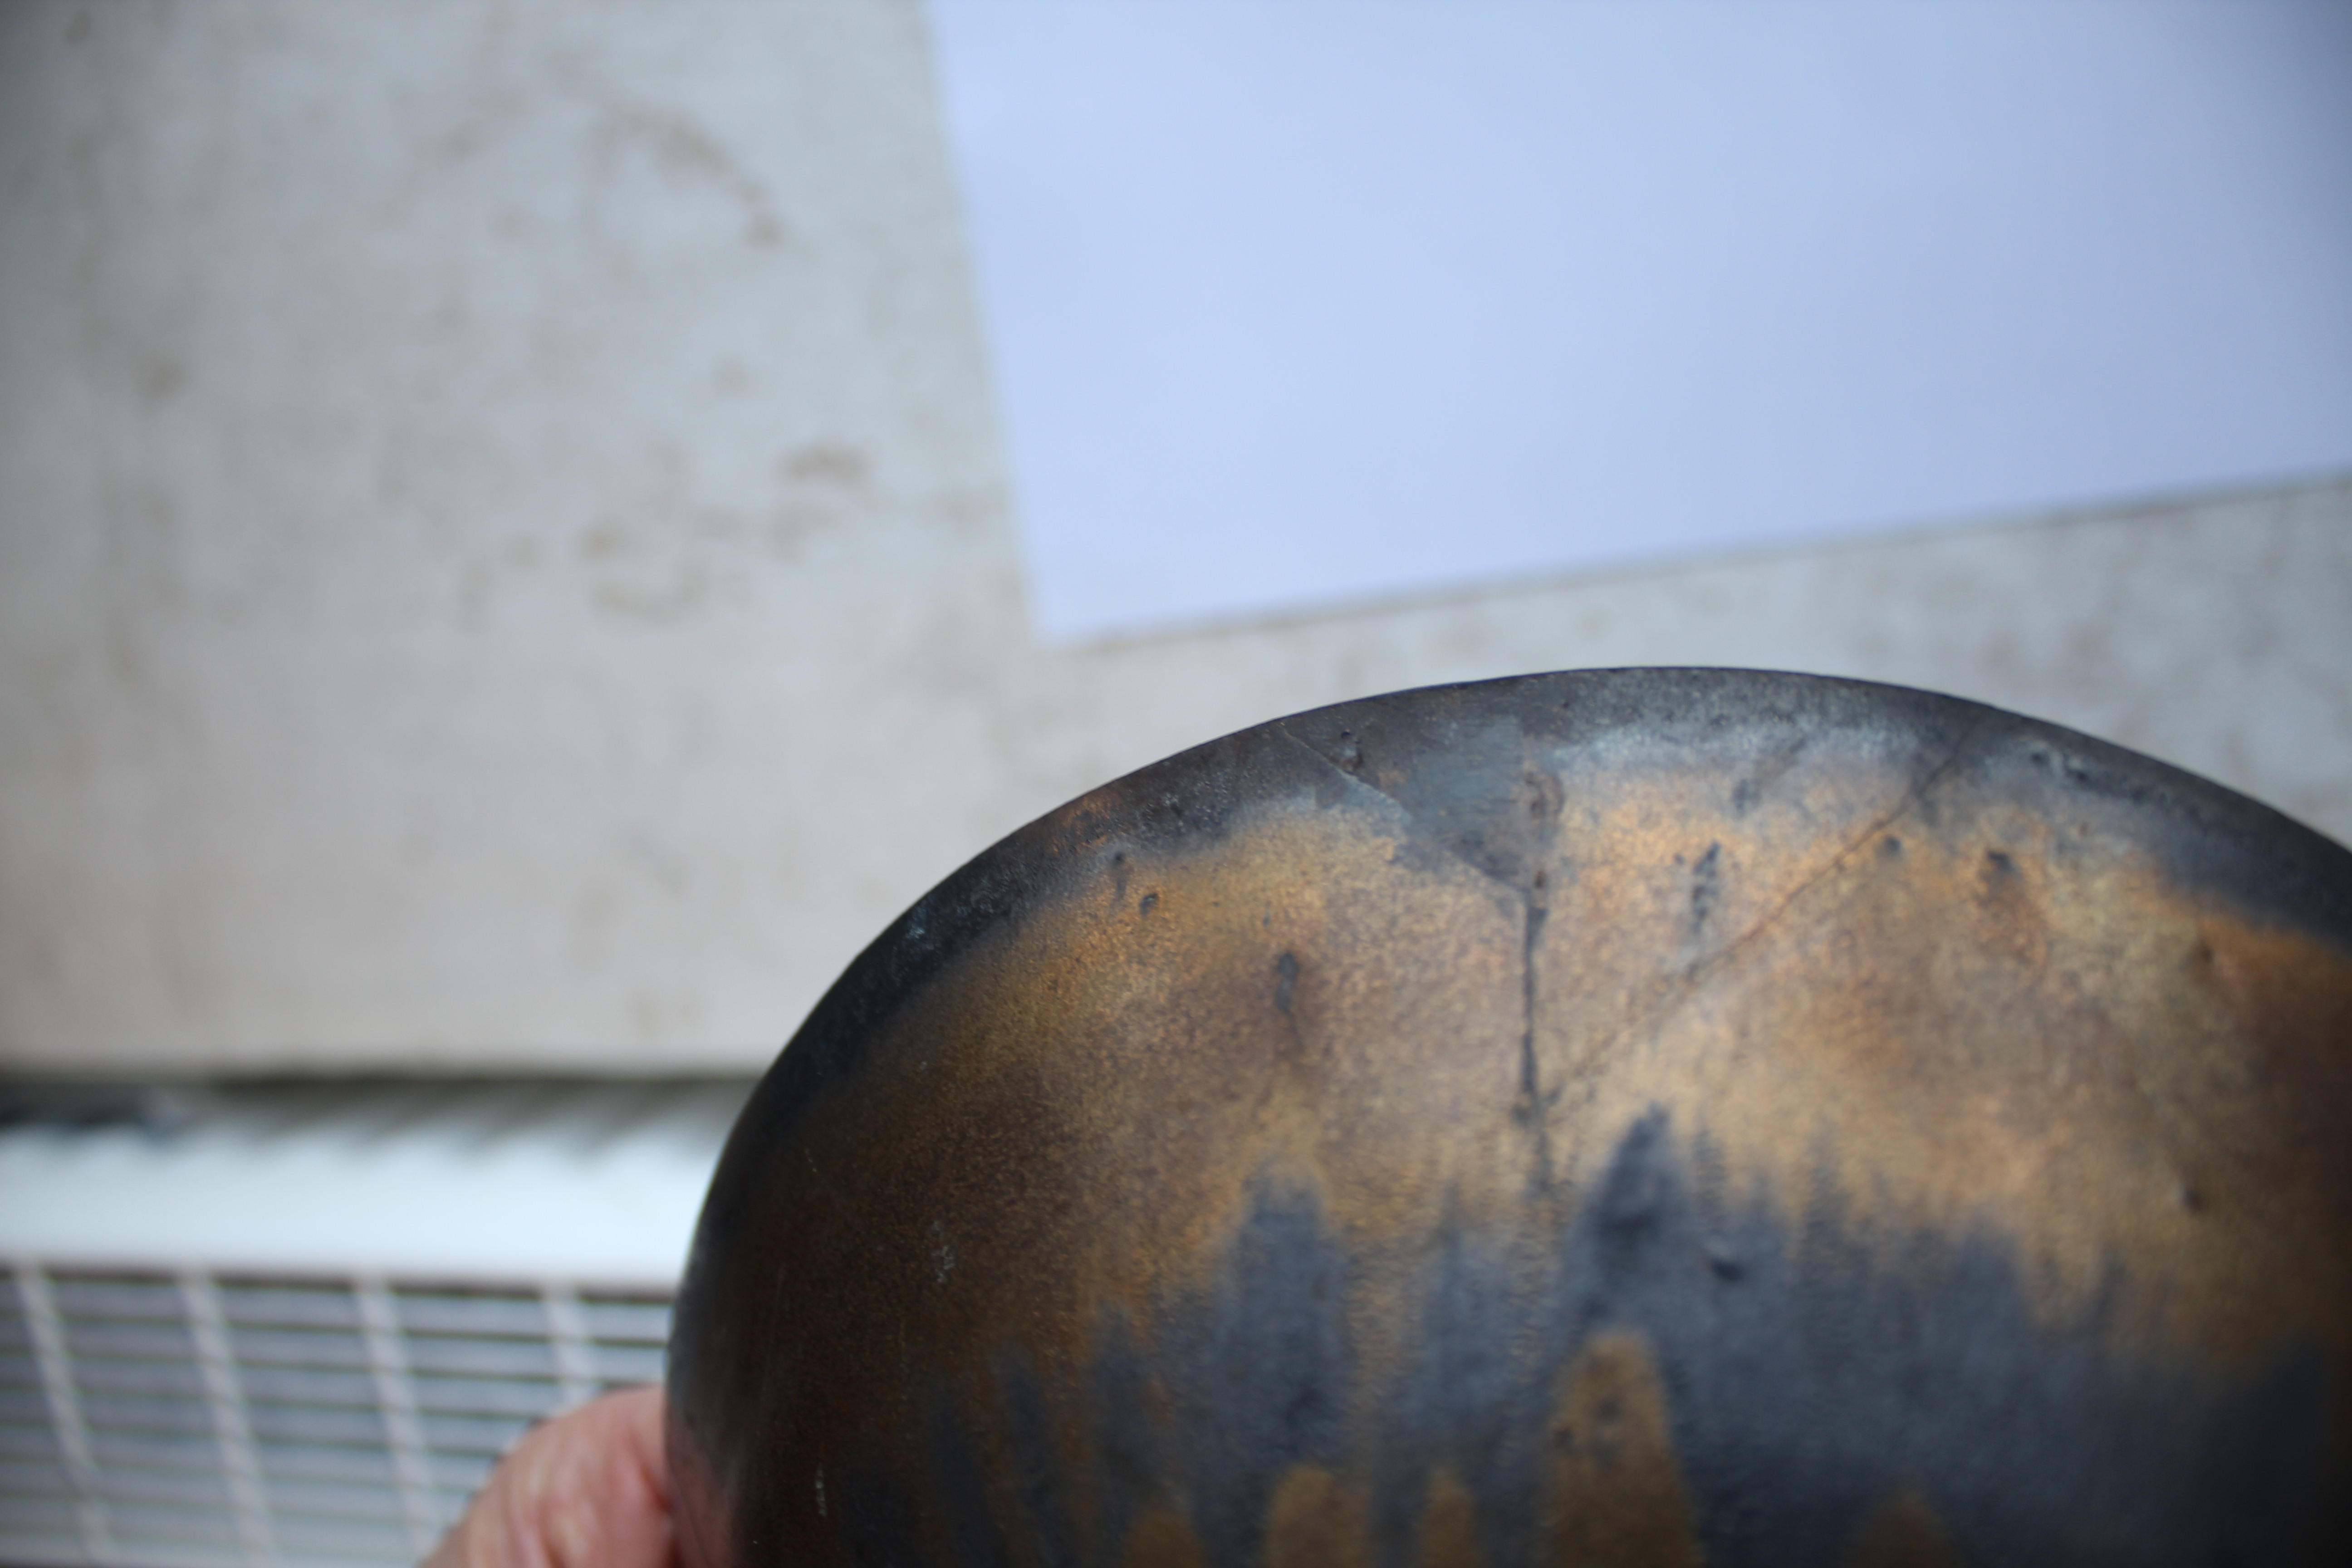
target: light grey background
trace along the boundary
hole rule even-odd
[[[921,11],[908,0],[800,0],[785,5],[271,4],[0,6],[0,1066],[77,1072],[273,1067],[740,1068],[762,1065],[831,977],[904,903],[1004,831],[1075,793],[1188,743],[1299,707],[1418,683],[1597,663],[1729,662],[1842,672],[1942,688],[2060,720],[2213,774],[2344,836],[2352,832],[2352,484],[2338,477],[2111,513],[2031,513],[1916,539],[1745,557],[1067,650],[1034,642]]]
[[[1074,638],[1555,573],[2204,489],[2352,466],[2352,5],[2324,0],[934,0],[939,56],[1041,627]]]

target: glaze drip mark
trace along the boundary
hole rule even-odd
[[[1720,896],[1720,842],[1711,842],[1692,868],[1689,931],[1692,940],[1698,938]]]
[[[1275,964],[1276,978],[1275,999],[1276,1008],[1287,1017],[1292,1013],[1297,982],[1300,973],[1298,961],[1293,952],[1286,951],[1279,955]]]
[[[1162,1502],[1150,1509],[1125,1540],[1124,1551],[1118,1560],[1121,1568],[1208,1568],[1198,1539],[1182,1516]]]
[[[1666,1142],[1666,1119],[1664,1111],[1654,1110],[1634,1123],[1619,1147],[1597,1202],[1598,1237],[1605,1272],[1612,1274],[1633,1266],[1658,1232],[1672,1181]]]
[[[1546,1486],[1544,1530],[1551,1563],[1638,1564],[1643,1568],[1697,1568],[1705,1558],[1696,1533],[1691,1500],[1678,1462],[1665,1393],[1648,1349],[1641,1335],[1616,1330],[1594,1336],[1566,1371],[1551,1432],[1553,1454]]]
[[[1842,1561],[1843,1568],[1958,1568],[1963,1560],[1956,1553],[1932,1507],[1915,1485],[1905,1484],[1866,1521]]]
[[[1999,849],[1988,849],[1976,901],[1983,918],[1979,934],[1987,946],[2024,965],[2038,968],[2048,957],[2044,916],[2036,903],[2031,883],[2012,855]]]
[[[1459,750],[1492,756],[1511,784],[1505,790],[1451,788],[1411,772],[1378,781],[1365,770],[1362,746],[1352,731],[1342,730],[1328,745],[1310,742],[1285,730],[1284,737],[1332,769],[1375,790],[1402,813],[1417,842],[1435,849],[1516,892],[1521,904],[1520,980],[1521,1019],[1514,1120],[1532,1133],[1529,1183],[1534,1191],[1549,1191],[1556,1181],[1548,1119],[1562,1090],[1543,1086],[1538,1046],[1539,948],[1549,913],[1549,884],[1566,792],[1558,774],[1526,755],[1529,739],[1517,725],[1499,725],[1454,741]]]
[[[1127,1542],[1127,1561],[1135,1563],[1139,1542],[1150,1538],[1154,1515],[1181,1526],[1160,1495],[1160,1480],[1169,1465],[1166,1392],[1155,1381],[1128,1311],[1115,1308],[1105,1311],[1096,1327],[1086,1389],[1086,1422],[1094,1437],[1090,1472],[1097,1540],[1105,1544]]]
[[[1547,1091],[1541,1082],[1538,1046],[1538,969],[1541,933],[1549,918],[1549,909],[1538,900],[1546,879],[1540,871],[1534,877],[1535,889],[1524,904],[1520,964],[1522,1012],[1518,1096],[1513,1107],[1514,1118],[1533,1132],[1530,1183],[1538,1191],[1549,1191],[1555,1179],[1548,1115],[1563,1090],[1558,1086]]]
[[[984,1461],[966,1439],[966,1424],[951,1391],[943,1385],[933,1391],[927,1414],[924,1448],[927,1476],[936,1498],[950,1560],[981,1568],[1007,1568],[1011,1559],[992,1508],[990,1479]],[[820,1470],[819,1512],[824,1512]]]
[[[1054,1415],[1034,1363],[1018,1352],[1002,1357],[999,1366],[1000,1406],[1003,1433],[1013,1463],[1014,1506],[1020,1538],[1034,1543],[1037,1568],[1074,1568],[1078,1559],[1069,1489],[1060,1483],[1065,1461],[1056,1447]]]
[[[1423,1505],[1415,1568],[1476,1568],[1482,1560],[1478,1548],[1476,1506],[1473,1494],[1449,1468],[1441,1466],[1431,1475]]]
[[[1263,1562],[1266,1568],[1370,1568],[1363,1503],[1327,1467],[1308,1462],[1294,1468],[1276,1487],[1268,1513]]]
[[[1326,1226],[1318,1194],[1267,1173],[1254,1182],[1249,1211],[1209,1290],[1168,1302],[1160,1314],[1158,1381],[1168,1389],[1177,1454],[1190,1457],[1191,1521],[1209,1562],[1223,1564],[1256,1560],[1276,1478],[1304,1463],[1334,1466],[1344,1457],[1344,1421],[1356,1384],[1349,1311],[1354,1290],[1351,1260]]]

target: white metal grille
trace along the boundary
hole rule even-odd
[[[498,1455],[537,1418],[614,1385],[660,1378],[670,1295],[718,1150],[750,1085],[744,1081],[402,1080],[194,1085],[163,1089],[0,1081],[0,1562],[51,1568],[319,1568],[415,1563],[456,1516]]]
[[[17,1563],[169,1568],[415,1563],[456,1517],[495,1460],[534,1420],[614,1386],[660,1379],[670,1309],[665,1291],[599,1289],[562,1280],[492,1285],[357,1276],[310,1278],[49,1268],[20,1258],[0,1287],[0,1557]]]

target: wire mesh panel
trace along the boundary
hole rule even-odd
[[[455,1520],[498,1458],[536,1420],[615,1386],[660,1380],[670,1311],[667,1291],[600,1289],[567,1280],[452,1283],[373,1276],[275,1276],[57,1269],[19,1258],[0,1285],[0,1559],[129,1568],[413,1563]]]

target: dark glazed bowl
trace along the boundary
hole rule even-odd
[[[892,924],[828,993],[747,1106],[714,1178],[678,1305],[668,1386],[683,1548],[694,1568],[837,1564],[2248,1563],[2352,1562],[2352,853],[2240,795],[2077,734],[1953,699],[1847,681],[1724,670],[1557,674],[1404,693],[1311,711],[1213,742],[1107,785],[1012,835]]]

